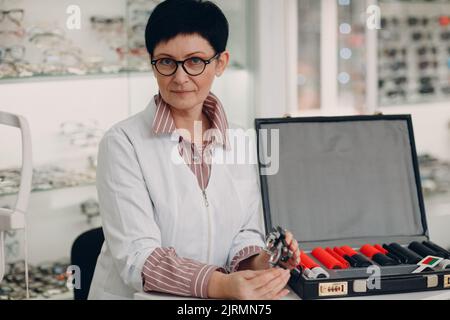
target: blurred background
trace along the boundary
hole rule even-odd
[[[253,129],[255,118],[293,116],[383,114],[412,114],[431,240],[449,248],[450,204],[450,1],[353,0],[215,0],[229,19],[231,63],[224,76],[215,82],[213,91],[223,102],[230,122]],[[75,239],[83,232],[100,226],[95,180],[97,146],[104,132],[115,123],[143,110],[158,90],[144,45],[144,32],[147,19],[160,0],[0,0],[0,110],[23,115],[29,121],[32,133],[34,174],[28,224],[30,263],[47,286],[34,292],[35,296],[50,298],[73,297],[64,284],[64,268],[70,261],[71,248]],[[21,157],[20,146],[20,132],[0,125],[0,207],[12,207],[18,190]],[[7,233],[5,243],[10,283],[20,283],[23,266],[23,235],[19,231]],[[24,297],[20,289],[10,285],[8,289],[0,288],[0,299]],[[379,28],[369,28],[367,24],[379,8]]]

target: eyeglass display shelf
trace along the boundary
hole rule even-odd
[[[381,21],[381,28],[377,33],[377,58],[378,80],[378,106],[383,107],[394,107],[400,105],[412,105],[441,103],[450,100],[450,84],[449,80],[450,66],[448,47],[448,34],[450,25],[446,14],[450,8],[450,0],[440,0],[428,1],[424,0],[406,1],[378,0],[378,4],[384,14]]]
[[[427,104],[441,104],[445,102],[450,100],[450,94],[443,94],[439,95],[431,95],[428,97],[423,97],[414,101],[405,101],[403,100],[384,102],[379,101],[378,103],[379,107],[383,108],[387,108],[403,106],[417,106]]]
[[[40,193],[53,191],[60,190],[75,188],[86,187],[90,187],[95,186],[95,181],[88,183],[83,183],[71,185],[56,187],[54,187],[46,189],[32,189],[32,194],[35,193]],[[0,193],[0,198],[14,195],[17,195],[17,192],[10,192],[6,193]]]
[[[104,78],[127,77],[149,75],[153,74],[153,70],[147,70],[140,71],[134,70],[122,70],[115,72],[97,72],[82,74],[69,73],[53,74],[35,74],[27,76],[22,76],[0,77],[0,84],[11,83],[17,83],[39,81],[69,80],[80,80],[87,79]],[[228,70],[240,71],[245,69],[243,66],[235,62],[231,62],[229,66],[228,65]]]
[[[45,176],[36,181],[36,176],[43,175],[41,170],[39,174],[39,169],[35,171],[33,175],[32,192],[33,193],[52,191],[71,188],[95,186],[96,173],[94,169],[91,169],[82,171],[66,170],[59,167],[53,166],[51,170],[46,171]],[[17,194],[19,189],[20,177],[20,169],[8,169],[6,170],[0,170],[0,197],[4,197]]]
[[[74,300],[74,294],[73,290],[69,290],[67,291],[59,294],[55,294],[48,297],[43,295],[40,295],[35,297],[31,297],[28,300],[39,300]],[[17,299],[20,300],[27,300],[26,298],[22,299]],[[11,300],[15,300],[13,299],[8,299]]]
[[[70,258],[64,258],[54,261],[43,262],[36,265],[28,264],[29,284],[29,291],[30,295],[29,300],[69,300],[73,299],[74,295],[73,289],[67,286],[69,278],[66,272],[67,268],[70,264]],[[0,300],[26,300],[25,273],[25,262],[22,260],[11,263],[7,263],[7,271],[3,280],[0,284]]]

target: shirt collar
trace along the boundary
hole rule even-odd
[[[223,106],[218,98],[212,93],[210,93],[204,102],[202,111],[207,116],[211,123],[211,130],[207,131],[206,140],[221,145],[228,150],[229,148],[229,143],[227,137],[228,123]],[[152,127],[153,132],[157,135],[166,134],[171,134],[177,130],[176,126],[170,111],[171,106],[163,100],[162,96],[159,94],[154,96],[156,107],[156,111]]]

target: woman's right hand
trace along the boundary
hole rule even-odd
[[[210,288],[211,298],[239,299],[240,300],[277,300],[287,295],[290,292],[284,287],[286,286],[290,276],[290,271],[279,268],[273,268],[269,269],[256,271],[252,270],[248,270],[240,271],[229,274],[223,275],[222,273],[220,281],[215,281],[213,275],[210,282]],[[211,286],[220,286],[220,296],[214,296],[214,292],[219,292],[217,287],[213,289]]]

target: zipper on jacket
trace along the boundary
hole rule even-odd
[[[207,262],[210,263],[210,259],[211,241],[211,220],[209,208],[209,204],[206,192],[206,190],[202,190],[202,192],[204,200],[207,213],[208,231],[208,238],[207,257]]]

